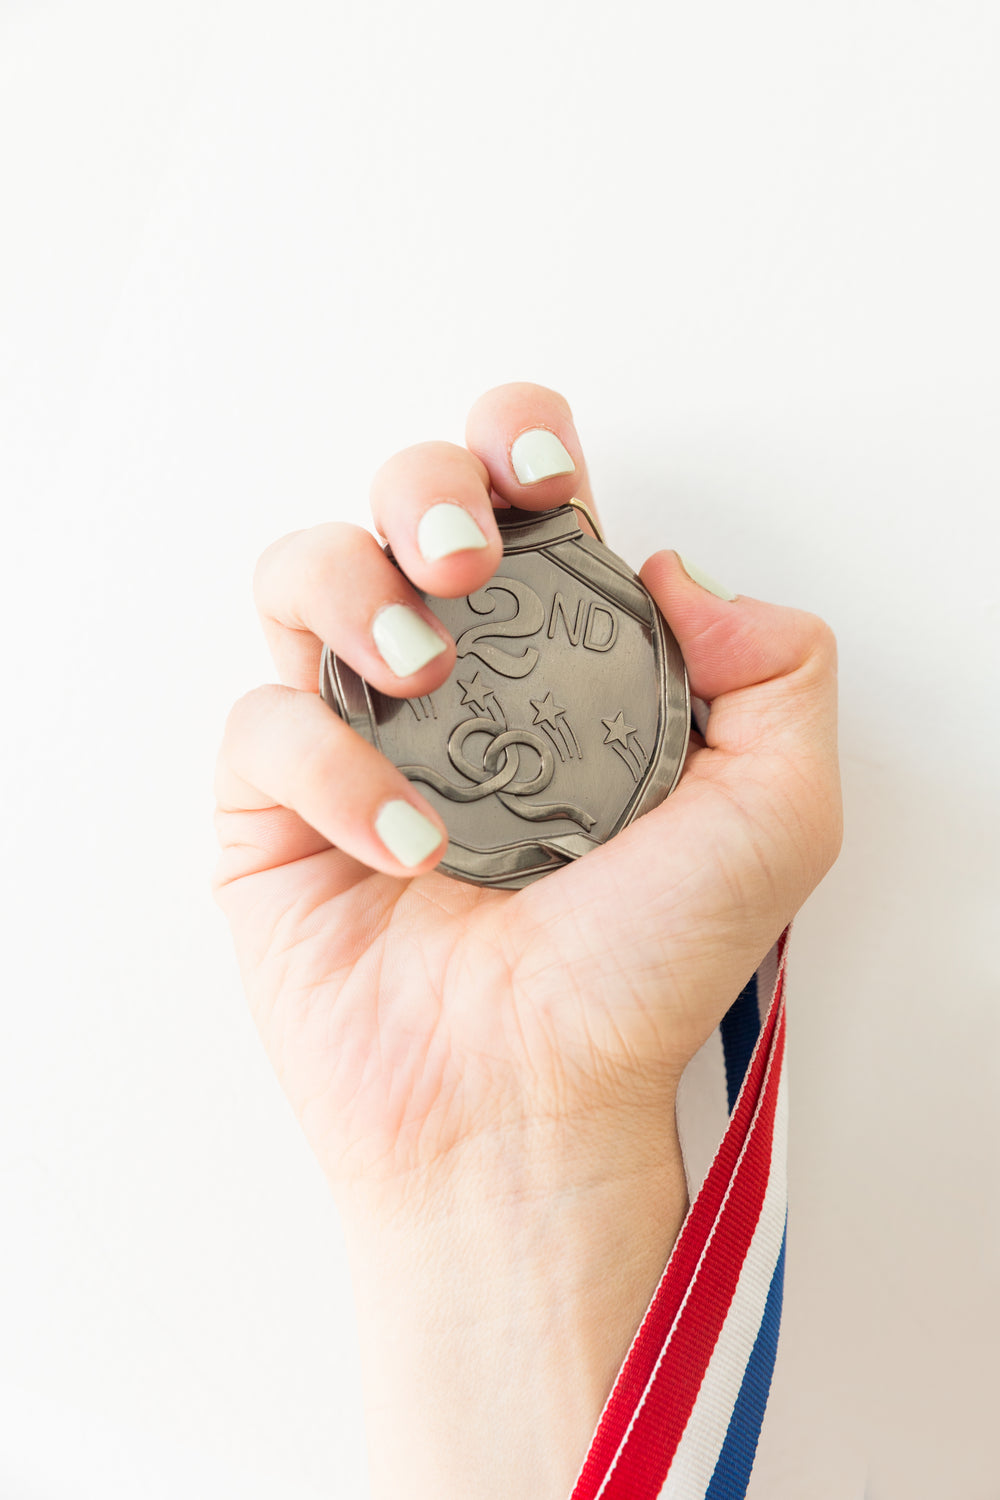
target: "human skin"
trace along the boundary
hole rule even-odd
[[[566,1499],[616,1374],[660,1276],[688,1205],[674,1110],[679,1075],[838,854],[842,827],[836,745],[836,651],[830,630],[813,615],[747,598],[723,599],[692,580],[673,551],[655,552],[639,572],[681,645],[694,694],[711,705],[703,741],[697,736],[674,794],[598,850],[517,893],[475,887],[434,872],[445,847],[443,824],[418,789],[324,705],[316,690],[322,641],[383,692],[405,697],[433,692],[453,670],[455,646],[367,531],[336,523],[283,537],[260,558],[254,592],[282,684],[257,688],[233,707],[216,770],[220,856],[213,889],[230,923],[251,1010],[274,1067],[336,1197],[349,1246],[360,1323],[373,1500]],[[469,413],[465,445],[423,443],[388,460],[371,487],[374,524],[415,586],[442,598],[466,594],[486,583],[502,558],[492,499],[542,511],[577,497],[596,510],[570,408],[557,392],[521,382],[487,391]],[[387,602],[415,606],[447,647],[413,675],[397,677],[377,653],[371,620]],[[415,867],[401,865],[374,831],[380,808],[402,798],[440,829],[443,843]],[[419,517],[444,499],[466,508],[488,544],[425,562],[416,543]],[[512,440],[532,428],[555,432],[573,460],[575,471],[522,485],[510,462]]]

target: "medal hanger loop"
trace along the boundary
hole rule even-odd
[[[601,528],[593,514],[587,505],[579,499],[572,498],[567,502],[570,506],[575,508],[581,512],[586,518],[593,530],[597,540],[606,545],[606,541]]]

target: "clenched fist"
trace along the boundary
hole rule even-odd
[[[519,892],[465,885],[434,871],[447,846],[444,825],[419,790],[318,697],[322,642],[384,694],[413,698],[436,690],[455,667],[455,643],[416,590],[447,599],[482,588],[502,560],[493,502],[544,511],[576,497],[596,509],[570,407],[551,390],[517,383],[487,392],[469,412],[465,447],[434,441],[398,453],[374,476],[372,518],[400,566],[395,568],[368,531],[336,523],[293,534],[273,544],[259,562],[255,595],[281,683],[256,689],[232,709],[218,763],[218,899],[230,922],[252,1011],[274,1066],[340,1205],[354,1264],[366,1379],[375,1496],[565,1499],[624,1353],[659,1277],[687,1205],[673,1110],[679,1075],[836,856],[840,839],[834,642],[827,626],[810,614],[727,593],[667,550],[651,555],[639,573],[679,641],[694,694],[711,706],[674,794],[602,847]]]

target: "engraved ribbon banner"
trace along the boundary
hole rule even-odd
[[[784,972],[789,929],[728,1012],[720,1027],[730,1119],[712,1164],[688,1212],[662,1278],[615,1382],[575,1487],[571,1500],[743,1500],[749,1483],[776,1356],[783,1290],[787,1199]],[[770,997],[762,1026],[760,1001]]]

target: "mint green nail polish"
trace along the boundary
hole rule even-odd
[[[695,583],[714,596],[728,602],[734,601],[738,596],[716,580],[691,561],[678,553],[678,557],[684,570]]]
[[[375,617],[372,626],[372,633],[377,650],[393,673],[402,677],[411,675],[447,650],[447,644],[420,615],[406,605],[392,604],[381,609]]]
[[[413,867],[423,862],[442,842],[441,833],[435,825],[408,802],[402,799],[394,799],[385,804],[375,818],[375,828],[379,837],[394,858],[407,867]]]
[[[534,484],[551,477],[574,472],[575,466],[571,456],[557,436],[548,429],[538,428],[523,432],[512,443],[510,453],[511,463],[517,480],[524,485]]]

